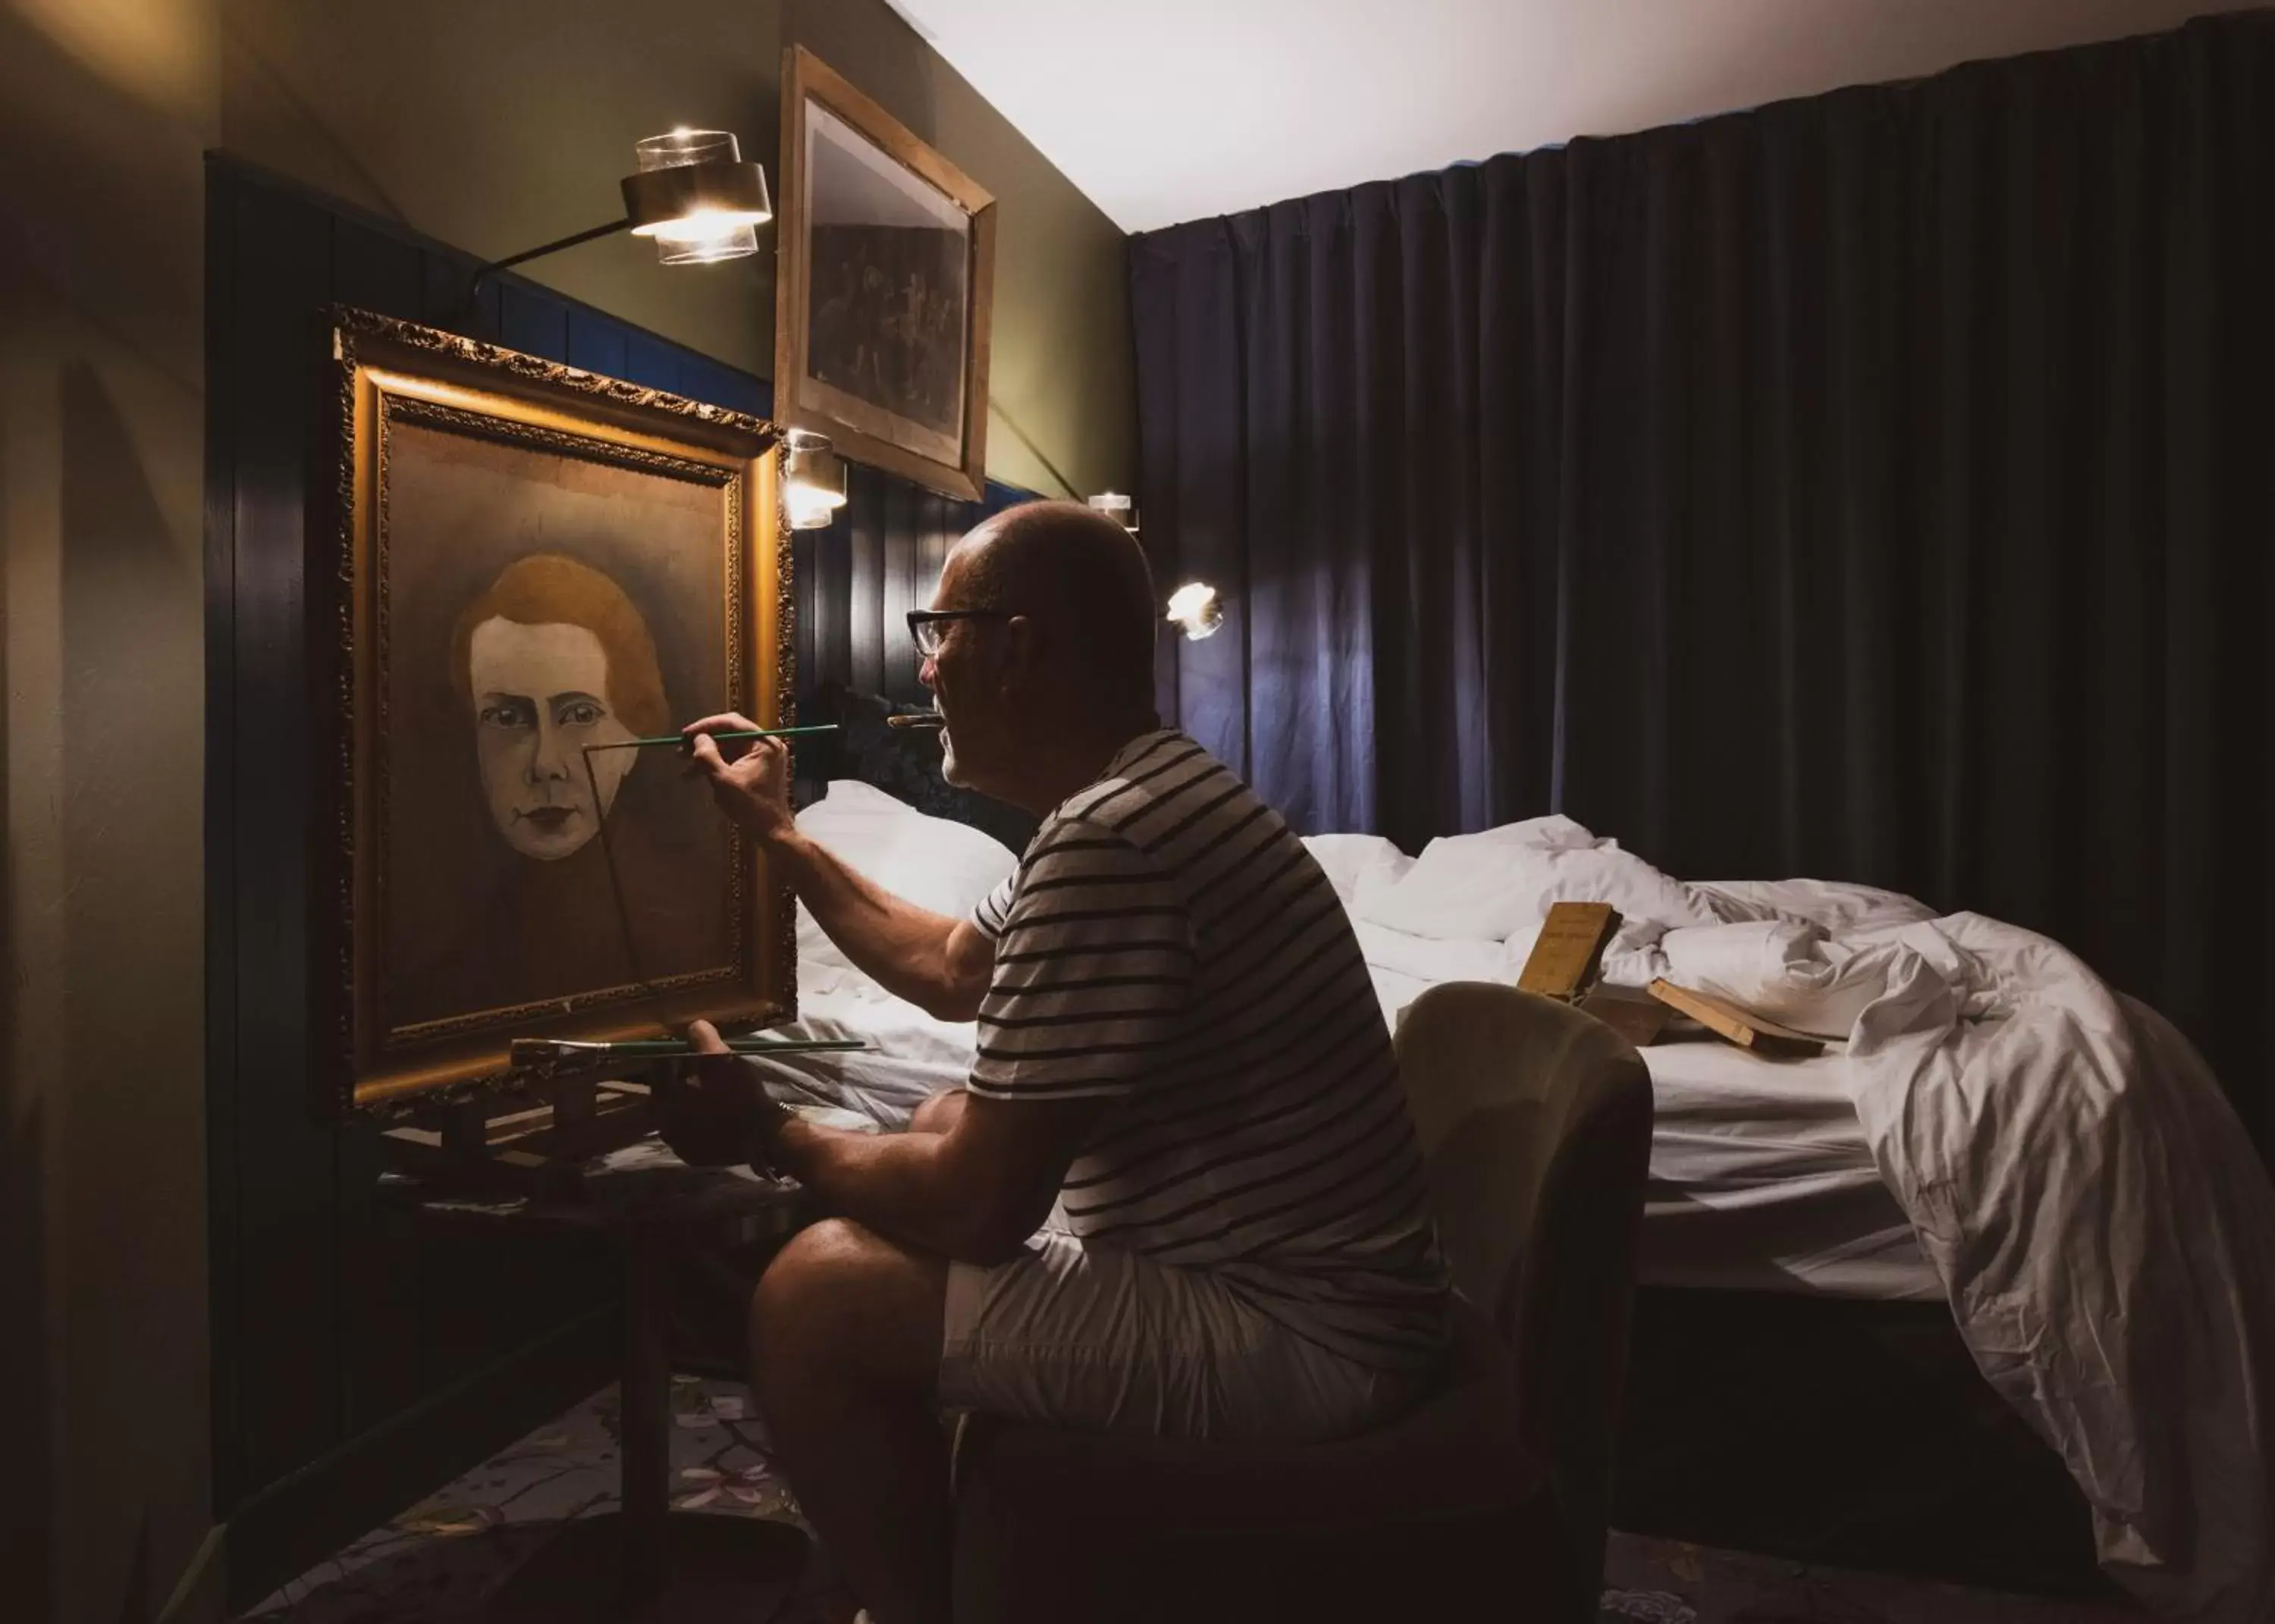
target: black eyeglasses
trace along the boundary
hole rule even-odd
[[[907,622],[911,635],[920,654],[928,659],[938,655],[944,635],[943,623],[958,620],[973,619],[1005,620],[1011,617],[1011,611],[990,608],[964,608],[960,609],[914,609],[907,612]]]

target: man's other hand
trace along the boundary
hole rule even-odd
[[[731,761],[725,757],[712,733],[757,730],[757,724],[738,714],[729,713],[702,718],[683,729],[695,770],[704,774],[723,812],[763,843],[782,837],[796,827],[790,797],[790,751],[782,740],[768,737],[747,741],[749,747]]]
[[[691,1046],[702,1056],[691,1071],[665,1082],[657,1093],[661,1135],[680,1159],[694,1166],[732,1165],[750,1160],[786,1113],[770,1099],[745,1061],[731,1054],[711,1022],[697,1020],[686,1033]]]

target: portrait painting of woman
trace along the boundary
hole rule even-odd
[[[728,834],[672,753],[628,748],[629,740],[672,732],[695,694],[675,711],[646,616],[610,575],[562,551],[519,555],[469,600],[453,623],[445,669],[456,723],[416,744],[406,738],[397,804],[404,844],[395,865],[389,968],[397,974],[389,1008],[397,1031],[457,1016],[623,989],[729,966]]]
[[[406,426],[397,427],[390,508],[396,603],[390,636],[389,802],[386,828],[387,954],[383,974],[389,1031],[405,1037],[429,1024],[571,998],[600,999],[676,977],[729,971],[729,831],[672,752],[610,747],[671,732],[728,691],[722,639],[700,635],[727,600],[714,493],[627,469],[590,465]],[[406,546],[423,529],[434,541]]]
[[[356,1096],[503,1070],[507,1040],[521,1035],[614,1035],[661,1029],[693,1013],[760,1013],[782,971],[767,943],[789,933],[744,846],[675,747],[634,747],[722,708],[772,714],[775,585],[770,442],[693,422],[686,448],[600,412],[590,431],[519,389],[493,400],[374,370],[357,429],[367,468],[352,555],[354,751],[351,1009]]]

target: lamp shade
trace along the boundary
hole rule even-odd
[[[741,161],[737,139],[729,132],[679,130],[636,143],[639,171],[624,178],[621,186],[632,234],[655,238],[662,263],[707,263],[756,253],[755,227],[773,218],[770,197],[760,165]]]
[[[847,501],[845,468],[827,436],[807,429],[790,429],[785,437],[784,507],[792,530],[825,528],[832,522],[835,510]]]
[[[1107,491],[1087,498],[1087,505],[1120,524],[1132,533],[1136,533],[1138,528],[1138,512],[1131,497],[1125,494]]]

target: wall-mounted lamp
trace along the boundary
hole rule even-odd
[[[845,468],[827,436],[810,430],[792,428],[786,432],[783,503],[790,528],[797,530],[825,528],[832,522],[835,510],[847,502]]]
[[[1120,524],[1133,534],[1138,531],[1138,516],[1132,499],[1127,495],[1108,491],[1087,498],[1087,505]]]
[[[663,264],[707,263],[752,254],[757,251],[755,228],[774,217],[762,167],[740,160],[737,139],[731,132],[681,129],[635,143],[639,170],[619,182],[625,208],[624,217],[478,267],[468,287],[470,307],[491,273],[624,230],[655,239]]]
[[[762,167],[741,161],[737,139],[729,132],[680,130],[636,142],[639,171],[621,180],[630,231],[655,240],[662,264],[709,263],[756,253],[756,227],[772,219],[773,212]]]
[[[1204,582],[1191,582],[1180,586],[1172,595],[1167,606],[1167,621],[1180,626],[1187,640],[1198,641],[1212,636],[1222,625],[1222,608],[1216,589]]]
[[[1212,636],[1222,625],[1222,608],[1216,589],[1203,582],[1190,582],[1179,587],[1168,601],[1166,619],[1180,627],[1188,640],[1198,641]],[[1087,505],[1119,523],[1134,536],[1138,532],[1138,515],[1133,501],[1128,495],[1108,491],[1087,498]]]

